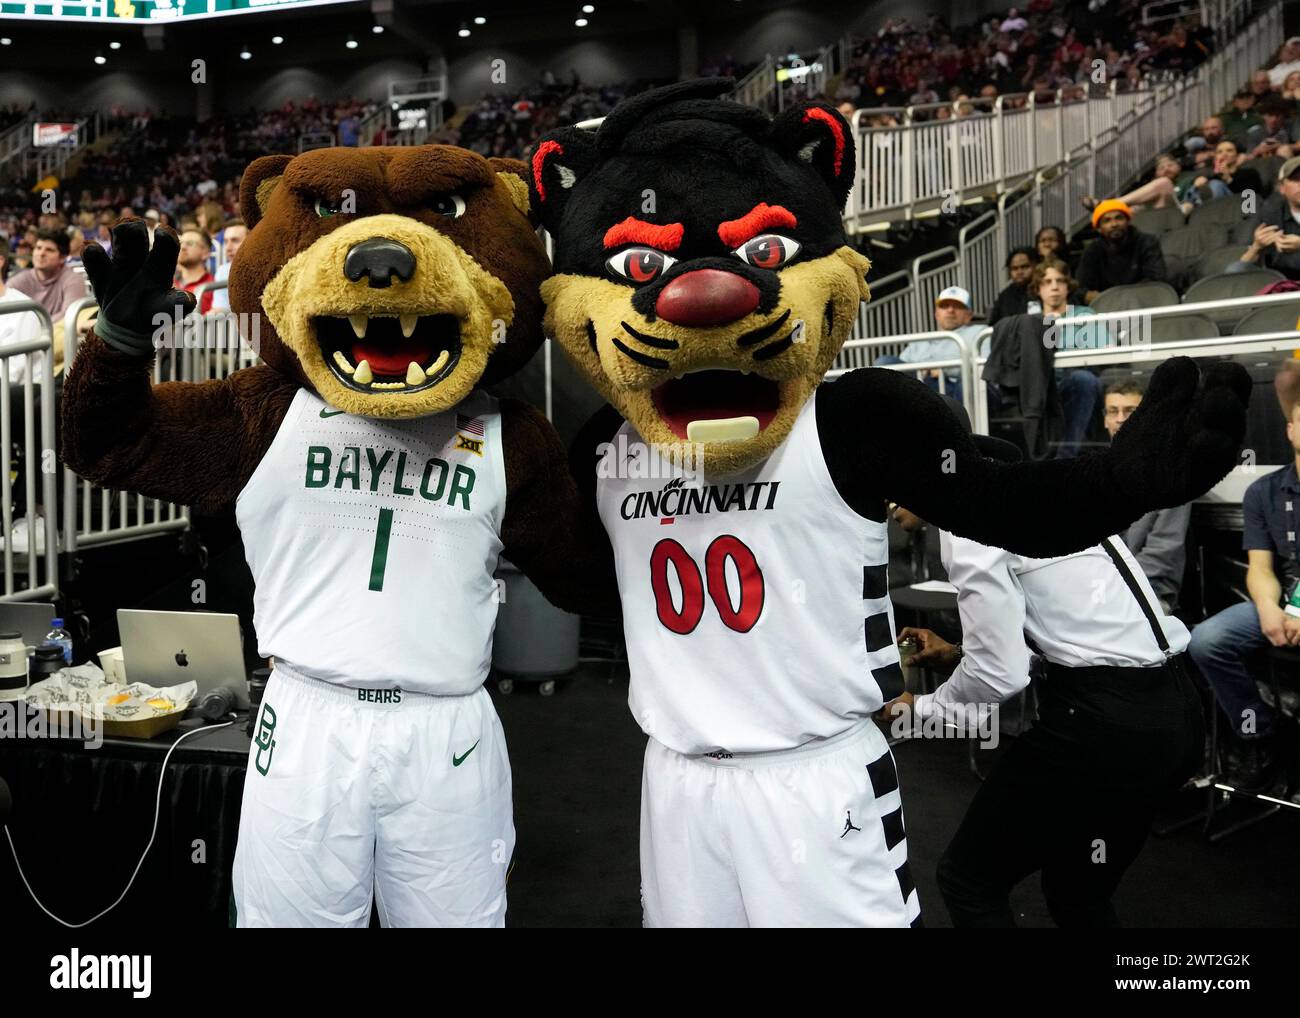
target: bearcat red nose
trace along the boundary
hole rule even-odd
[[[663,288],[656,301],[656,312],[659,318],[674,324],[686,326],[708,326],[726,324],[744,317],[758,307],[760,292],[752,282],[732,272],[716,269],[698,269],[682,274]]]

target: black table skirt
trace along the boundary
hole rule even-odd
[[[0,775],[11,787],[14,806],[8,825],[27,881],[45,906],[65,921],[78,923],[98,913],[119,897],[150,837],[162,759],[179,732],[148,741],[107,739],[99,749],[90,750],[77,741],[0,739]],[[224,927],[229,924],[231,881],[248,747],[242,724],[189,738],[172,754],[162,792],[158,832],[148,858],[123,902],[88,929],[151,929]],[[0,891],[9,928],[57,928],[25,891],[6,842],[0,845]]]

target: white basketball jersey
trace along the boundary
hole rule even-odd
[[[296,394],[272,444],[237,499],[236,514],[256,587],[254,603],[260,654],[309,677],[347,686],[392,688],[439,695],[472,693],[488,675],[498,603],[493,577],[502,545],[499,535],[507,497],[499,415],[495,399],[477,392],[453,411],[412,420],[389,421],[347,415],[304,388]]]
[[[631,676],[630,705],[645,733],[681,753],[776,751],[839,734],[903,691],[886,578],[888,555],[886,524],[862,518],[845,503],[832,482],[818,439],[814,398],[807,402],[785,442],[761,465],[725,479],[645,479],[646,446],[627,423],[604,454],[599,471],[597,504],[615,553]]]

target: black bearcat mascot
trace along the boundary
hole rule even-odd
[[[569,127],[546,134],[530,158],[532,206],[555,241],[555,275],[543,285],[547,330],[624,420],[600,416],[587,430],[601,450],[584,468],[615,555],[631,672],[631,707],[649,737],[641,802],[644,917],[650,925],[906,925],[918,922],[919,906],[907,867],[902,809],[892,756],[869,716],[903,690],[887,583],[886,502],[896,502],[952,533],[1035,557],[1077,552],[1121,530],[1147,510],[1184,503],[1202,494],[1232,468],[1244,431],[1249,378],[1237,364],[1214,364],[1203,375],[1189,358],[1171,358],[1153,374],[1146,399],[1107,452],[1068,460],[1012,464],[983,457],[941,397],[913,378],[887,369],[861,369],[822,384],[867,297],[867,260],[846,244],[841,211],[855,174],[854,142],[844,118],[823,103],[798,104],[774,118],[722,98],[730,82],[706,79],[647,92],[622,103],[594,133]],[[700,468],[677,477],[646,476],[646,447]]]

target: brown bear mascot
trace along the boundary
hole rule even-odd
[[[502,925],[514,835],[509,764],[500,724],[485,690],[498,602],[492,571],[504,553],[559,606],[574,609],[593,588],[570,529],[554,525],[575,513],[577,498],[557,436],[537,410],[481,391],[521,368],[541,343],[539,287],[549,263],[529,219],[524,166],[446,146],[322,150],[257,159],[243,174],[239,204],[251,231],[231,267],[231,307],[264,362],[218,381],[150,383],[150,364],[177,308],[192,309],[194,298],[173,288],[177,238],[136,219],[114,229],[112,257],[93,244],[84,259],[102,313],[67,377],[63,406],[63,454],[69,466],[89,481],[211,511],[234,505],[254,580],[259,653],[275,661],[251,755],[233,877],[239,926],[367,925],[373,896],[386,926]]]

